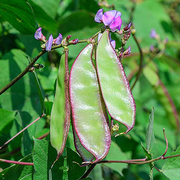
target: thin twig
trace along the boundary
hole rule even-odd
[[[33,166],[34,164],[29,162],[25,162],[13,161],[4,159],[0,159],[0,162],[10,163],[14,164],[25,165],[29,165]]]
[[[106,160],[98,162],[95,164],[110,163],[120,163],[135,164],[148,164],[152,162],[159,161],[157,160],[162,160],[176,157],[180,157],[180,154],[176,154],[178,155],[166,156],[168,157],[160,156],[159,157],[146,161],[142,161],[141,163],[141,159],[138,160],[137,158],[137,161],[131,160],[117,161],[110,161]]]
[[[37,138],[38,139],[40,140],[44,138],[49,135],[50,132],[48,132],[43,135]]]
[[[130,15],[129,22],[132,22],[133,21],[133,17],[136,5],[136,3],[137,2],[133,1],[133,6],[132,6]]]
[[[23,132],[29,127],[40,119],[46,115],[44,114],[43,114],[35,120],[27,126],[24,128],[19,132],[11,138],[0,147],[0,149],[1,149],[15,138],[20,134]]]
[[[163,158],[166,154],[168,149],[168,141],[165,133],[165,129],[163,127],[163,132],[166,143],[166,149],[163,155],[162,154]]]
[[[32,68],[36,61],[44,54],[45,54],[46,51],[41,51],[33,60],[22,72],[9,83],[3,88],[0,90],[0,95],[6,91],[7,90],[19,80],[27,73],[28,73],[30,68]]]
[[[96,162],[95,164],[92,164],[86,172],[80,179],[83,179],[87,177],[92,171],[95,167],[96,166]]]
[[[137,45],[139,50],[140,56],[139,70],[135,80],[131,88],[131,91],[133,89],[137,82],[139,78],[142,71],[143,65],[143,52],[137,39],[135,35],[136,34],[132,34],[133,37]]]

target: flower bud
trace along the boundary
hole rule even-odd
[[[68,42],[72,36],[73,35],[68,35],[66,38],[67,43]]]
[[[73,45],[77,44],[78,43],[78,39],[78,38],[71,41]]]
[[[46,42],[46,38],[42,33],[42,28],[41,27],[37,29],[34,35],[35,39],[45,42]]]
[[[125,55],[125,56],[130,54],[131,52],[131,47],[130,46],[124,51],[123,55]]]
[[[62,41],[62,36],[59,32],[59,34],[57,38],[53,40],[53,44],[58,45],[60,45]]]
[[[155,39],[157,36],[157,34],[155,30],[153,29],[152,28],[150,35],[151,38]]]
[[[125,28],[124,26],[124,31],[128,31],[130,28],[132,24],[130,22]]]
[[[47,42],[46,43],[46,51],[51,51],[51,49],[53,42],[53,38],[52,34],[51,34]]]

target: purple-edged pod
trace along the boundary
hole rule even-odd
[[[57,159],[63,152],[69,131],[70,121],[70,112],[71,114],[70,108],[69,89],[69,77],[68,58],[68,50],[66,49],[64,53],[61,57],[60,64],[57,77],[56,86],[55,96],[53,104],[51,113],[50,128],[50,140],[51,144],[57,151]]]
[[[93,44],[88,44],[80,53],[77,57],[71,69],[70,76],[70,87],[69,85],[70,93],[70,97],[72,112],[72,117],[73,127],[76,134],[79,140],[80,145],[81,145],[90,153],[95,157],[91,163],[94,163],[103,159],[107,154],[109,150],[111,142],[111,137],[109,128],[107,123],[108,119],[105,109],[105,105],[101,95],[97,77],[96,71],[91,59],[93,47]],[[85,162],[90,160],[83,157],[83,150],[80,150],[77,148],[78,151],[82,156]]]
[[[130,89],[129,83],[126,76],[122,65],[114,49],[111,44],[109,37],[109,30],[106,30],[101,37],[98,44],[96,54],[96,60],[97,72],[101,90],[103,98],[110,116],[114,119],[125,125],[127,129],[126,133],[131,130],[134,126],[135,120],[135,113],[136,111],[135,102]]]
[[[83,147],[79,139],[79,138],[76,133],[74,129],[73,128],[74,141],[77,152],[80,154],[84,162],[87,162],[83,164],[86,165],[87,165],[92,162],[92,160],[96,157],[92,156],[94,155],[92,154]]]

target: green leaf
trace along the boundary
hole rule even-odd
[[[109,128],[107,123],[108,119],[107,115],[105,111],[105,106],[102,100],[99,87],[96,71],[92,62],[91,56],[93,48],[93,44],[88,44],[80,53],[77,57],[71,69],[70,76],[70,96],[72,111],[73,122],[73,126],[80,141],[82,146],[88,151],[94,155],[96,159],[94,162],[98,161],[104,158],[107,154],[109,150],[111,141]],[[78,145],[76,148],[79,149]],[[79,153],[82,151],[78,151]]]
[[[104,180],[103,175],[102,168],[101,164],[97,164],[93,170],[89,175],[89,177],[95,180],[95,179],[100,180]]]
[[[15,164],[3,170],[0,174],[0,179],[5,180],[32,180],[33,178],[34,171],[33,166],[25,165],[24,165]],[[20,162],[32,162],[32,155],[29,155],[25,157],[20,160]]]
[[[41,7],[42,6],[38,6],[37,4],[30,0],[30,3],[32,7],[35,17],[39,25],[52,33],[56,33],[57,29],[57,25],[56,21],[49,16]],[[43,2],[44,4],[44,1]],[[35,31],[34,32],[35,34]]]
[[[7,21],[19,31],[23,34],[31,34],[35,32],[35,27],[36,25],[34,17],[31,9],[27,1],[25,0],[20,0],[22,1],[16,0],[11,1],[7,0],[0,0],[0,18],[2,18]]]
[[[50,17],[54,19],[56,15],[58,7],[60,3],[60,0],[52,0],[54,1],[45,0],[41,1],[43,0],[32,0],[32,1],[44,10]]]
[[[180,73],[180,61],[179,63],[178,59],[175,58],[170,56],[170,58],[168,55],[164,55],[164,53],[162,56],[158,57],[158,61],[161,61],[164,65],[164,62],[167,66],[169,71],[170,68],[171,70],[172,71],[176,71],[174,72]]]
[[[123,160],[127,160],[127,159],[126,155],[125,155],[117,144],[113,141],[112,141],[109,153],[108,154],[105,159],[106,160],[118,160],[116,161],[120,160],[119,161]],[[117,172],[121,175],[123,175],[122,173],[123,169],[127,168],[127,164],[123,163],[106,163],[103,165],[107,166],[113,170]]]
[[[154,123],[154,108],[152,108],[151,114],[149,116],[149,123],[146,134],[146,145],[147,151],[149,151],[153,145],[154,139],[153,125]]]
[[[0,136],[2,133],[6,133],[6,128],[10,125],[11,125],[15,117],[15,113],[17,112],[9,111],[5,110],[0,108]]]
[[[35,144],[34,149],[33,158],[34,166],[35,170],[34,179],[41,180],[47,179],[52,180],[58,180],[60,179],[65,180],[65,176],[66,176],[64,172],[67,172],[68,169],[63,157],[61,156],[52,167],[51,167],[54,162],[56,158],[57,154],[54,148],[52,147],[48,141],[42,140],[34,139]]]
[[[135,104],[130,88],[129,83],[126,76],[122,65],[115,51],[110,42],[109,36],[109,32],[110,31],[106,30],[99,41],[97,48],[96,58],[97,72],[99,80],[101,90],[102,94],[104,100],[109,113],[112,118],[118,121],[123,124],[127,127],[127,131],[126,132],[130,131],[133,127],[135,122]]]
[[[47,174],[48,166],[48,147],[49,145],[47,141],[43,140],[34,139],[34,144],[35,142],[34,149],[33,159],[35,171],[34,178],[36,180],[43,180],[48,179],[48,172]]]
[[[179,180],[180,178],[180,156],[178,157],[170,158],[166,160],[165,164],[163,166],[162,170],[163,174],[172,180]],[[178,147],[176,151],[171,154],[173,157],[173,155],[177,155],[180,154],[180,147]]]
[[[68,51],[65,51],[61,58],[58,74],[57,79],[55,96],[52,108],[50,126],[50,140],[52,145],[57,151],[58,156],[59,156],[63,153],[68,134],[69,130],[70,122],[70,108],[69,89],[69,77],[68,58]]]
[[[167,118],[169,122],[172,126],[173,128],[178,129],[178,116],[177,111],[172,99],[165,86],[161,81],[157,73],[151,68],[148,65],[143,68],[143,73],[146,78],[153,87],[156,94],[157,98],[162,105],[164,109],[166,112]]]
[[[51,101],[45,101],[44,104],[45,102],[45,107],[46,115],[50,115],[51,113],[52,108],[53,104],[53,102]]]
[[[9,89],[4,93],[1,95],[0,100],[0,104],[2,108],[7,110],[10,111],[18,111],[20,116],[17,117],[18,122],[21,127],[24,127],[31,123],[31,122],[39,117],[41,113],[41,107],[37,89],[34,78],[32,73],[29,72],[24,76],[15,84]],[[3,56],[0,62],[0,75],[1,82],[0,84],[0,88],[2,88],[18,75],[27,67],[29,63],[26,57],[28,56],[23,52],[24,51],[14,49],[9,52]],[[26,155],[30,153],[32,149],[32,143],[30,143],[29,138],[32,141],[32,136],[36,136],[34,135],[40,130],[44,128],[45,123],[42,119],[38,120],[35,124],[28,128],[28,135],[25,131],[24,136],[25,137],[26,135],[26,139],[24,139],[23,143],[27,141],[26,145],[31,145],[31,146],[22,149],[23,154],[27,154]],[[26,153],[23,149],[27,149]],[[20,128],[19,131],[21,130]]]
[[[75,152],[69,148],[67,148],[67,164],[69,168],[68,173],[68,179],[70,180],[79,179],[84,173],[86,169],[86,167],[80,167],[80,166],[82,163],[82,158]]]
[[[159,78],[157,74],[153,69],[148,66],[145,66],[143,69],[143,73],[148,81],[149,81],[151,85],[156,86],[158,84]]]

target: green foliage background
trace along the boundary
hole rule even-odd
[[[180,144],[179,131],[176,120],[180,118],[180,95],[179,97],[180,81],[180,3],[178,0],[137,0],[133,15],[131,12],[133,5],[133,1],[127,0],[107,0],[110,5],[114,4],[116,9],[122,13],[122,18],[124,23],[123,27],[128,23],[131,15],[138,41],[143,51],[143,70],[132,92],[137,106],[136,123],[132,131],[126,135],[117,137],[112,137],[112,145],[106,160],[123,160],[144,158],[146,155],[141,145],[141,141],[146,148],[148,143],[148,150],[153,158],[162,155],[167,147],[163,135],[163,128],[165,128],[167,138],[169,142],[168,155],[177,149],[173,154],[179,154],[180,152],[177,148]],[[94,22],[94,16],[99,8],[97,0],[15,0],[11,1],[7,0],[0,0],[0,90],[26,68],[29,63],[27,57],[32,58],[36,56],[41,50],[40,43],[34,39],[34,33],[38,27],[42,27],[43,34],[47,37],[52,33],[54,38],[60,33],[65,37],[72,34],[72,39],[83,39],[88,38],[100,30],[101,24]],[[0,162],[0,179],[10,180],[24,179],[28,180],[33,179],[41,180],[50,179],[67,179],[72,180],[79,179],[87,169],[78,165],[82,161],[75,149],[73,143],[72,129],[70,129],[66,147],[62,157],[58,160],[51,171],[50,166],[56,157],[56,152],[51,146],[49,142],[49,135],[43,140],[36,139],[49,132],[49,116],[51,109],[54,96],[54,87],[57,75],[59,61],[63,50],[62,48],[53,51],[42,56],[37,62],[46,66],[42,69],[35,72],[39,80],[45,97],[46,117],[41,119],[16,138],[7,146],[0,150],[0,158],[5,159],[28,162],[33,162],[35,166],[12,165]],[[28,73],[7,91],[0,96],[0,145],[1,145],[26,126],[41,115],[41,105],[34,73]],[[150,169],[151,165],[103,164],[97,165],[88,178],[96,180],[134,180],[154,178],[156,180],[163,180],[167,179],[178,180],[180,172],[180,158],[173,158],[173,159],[157,161],[154,164],[157,168],[162,169],[162,172]],[[127,76],[133,75],[129,82],[132,86],[138,71],[140,57],[138,47],[131,35],[126,47],[131,46],[131,56],[124,58],[122,62]],[[69,47],[69,66],[71,66],[75,58],[85,45],[84,43]],[[149,35],[152,29],[155,29],[162,41],[160,42],[150,38]],[[120,47],[121,43],[119,36],[113,34],[112,38],[116,40],[116,47]],[[150,118],[151,126],[150,138],[146,138],[147,130]],[[153,106],[155,110],[154,118],[148,116]],[[150,52],[150,45],[155,46],[155,52]],[[161,42],[168,38],[166,46]],[[179,112],[177,117],[175,111]],[[103,10],[109,10],[107,7]],[[171,107],[174,103],[174,109]]]

